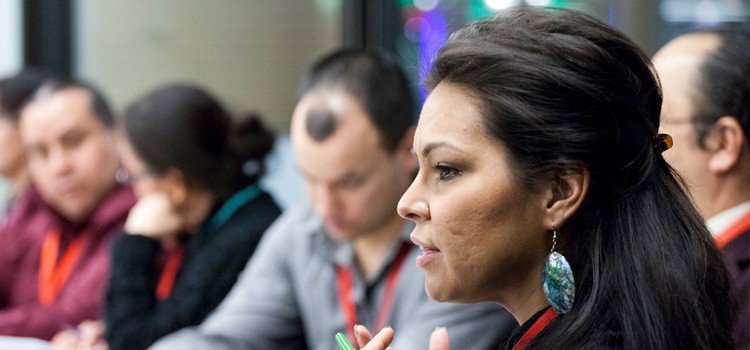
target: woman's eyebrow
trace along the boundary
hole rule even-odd
[[[459,148],[447,142],[443,141],[438,141],[440,142],[433,142],[429,143],[423,148],[421,153],[423,157],[427,157],[432,150],[439,148],[447,148],[451,149],[455,151],[461,152],[463,151]]]

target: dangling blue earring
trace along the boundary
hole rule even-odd
[[[575,297],[575,283],[571,267],[563,255],[555,251],[557,231],[553,229],[553,244],[542,272],[543,289],[547,299],[554,310],[561,314],[567,313],[572,309]]]

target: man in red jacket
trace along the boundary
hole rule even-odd
[[[116,183],[115,174],[119,166],[112,132],[113,118],[102,96],[93,88],[85,84],[55,81],[48,81],[40,87],[32,101],[22,110],[19,125],[22,141],[27,155],[33,188],[21,198],[0,229],[0,335],[24,336],[48,339],[66,326],[79,324],[82,320],[99,318],[108,271],[108,243],[112,235],[120,230],[135,199],[130,188]]]
[[[662,125],[665,131],[673,136],[675,147],[664,153],[666,159],[684,179],[697,208],[706,220],[718,247],[724,252],[733,278],[732,294],[736,302],[737,319],[735,336],[740,349],[750,349],[750,55],[750,32],[737,29],[720,29],[686,34],[671,41],[654,56],[654,63],[663,87]]]

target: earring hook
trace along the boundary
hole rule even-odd
[[[550,252],[554,251],[554,250],[556,246],[557,230],[555,221],[553,221],[553,239],[552,246],[550,250]]]

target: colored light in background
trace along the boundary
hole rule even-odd
[[[420,32],[419,49],[420,81],[428,72],[431,64],[438,51],[446,41],[448,32],[447,23],[445,16],[441,11],[429,11],[422,14],[420,23],[419,34]],[[423,101],[427,93],[422,87],[421,95]]]
[[[501,10],[518,4],[517,0],[484,0],[485,4],[491,9],[496,10]]]
[[[743,0],[662,0],[659,5],[661,17],[668,22],[688,22],[708,24],[714,24],[720,22],[737,22],[747,24],[750,13],[750,2]]]
[[[420,43],[420,31],[421,29],[429,26],[429,23],[420,17],[418,16],[410,18],[405,22],[404,27],[404,36],[410,41],[416,43]]]
[[[438,4],[438,0],[414,0],[413,3],[415,7],[422,11],[430,11],[436,8]]]
[[[695,9],[695,16],[703,22],[712,23],[719,22],[721,19],[721,15],[719,7],[714,2],[705,0],[701,0],[696,4]]]
[[[409,7],[414,5],[414,1],[412,0],[398,0],[397,2],[399,6],[399,7],[403,8],[405,7]]]
[[[495,12],[487,6],[484,0],[470,0],[467,11],[467,21],[473,21],[484,18]]]
[[[526,3],[533,6],[548,6],[550,5],[552,1],[550,0],[526,0]]]
[[[570,7],[567,0],[550,0],[546,6],[552,7],[563,8],[568,8]]]

